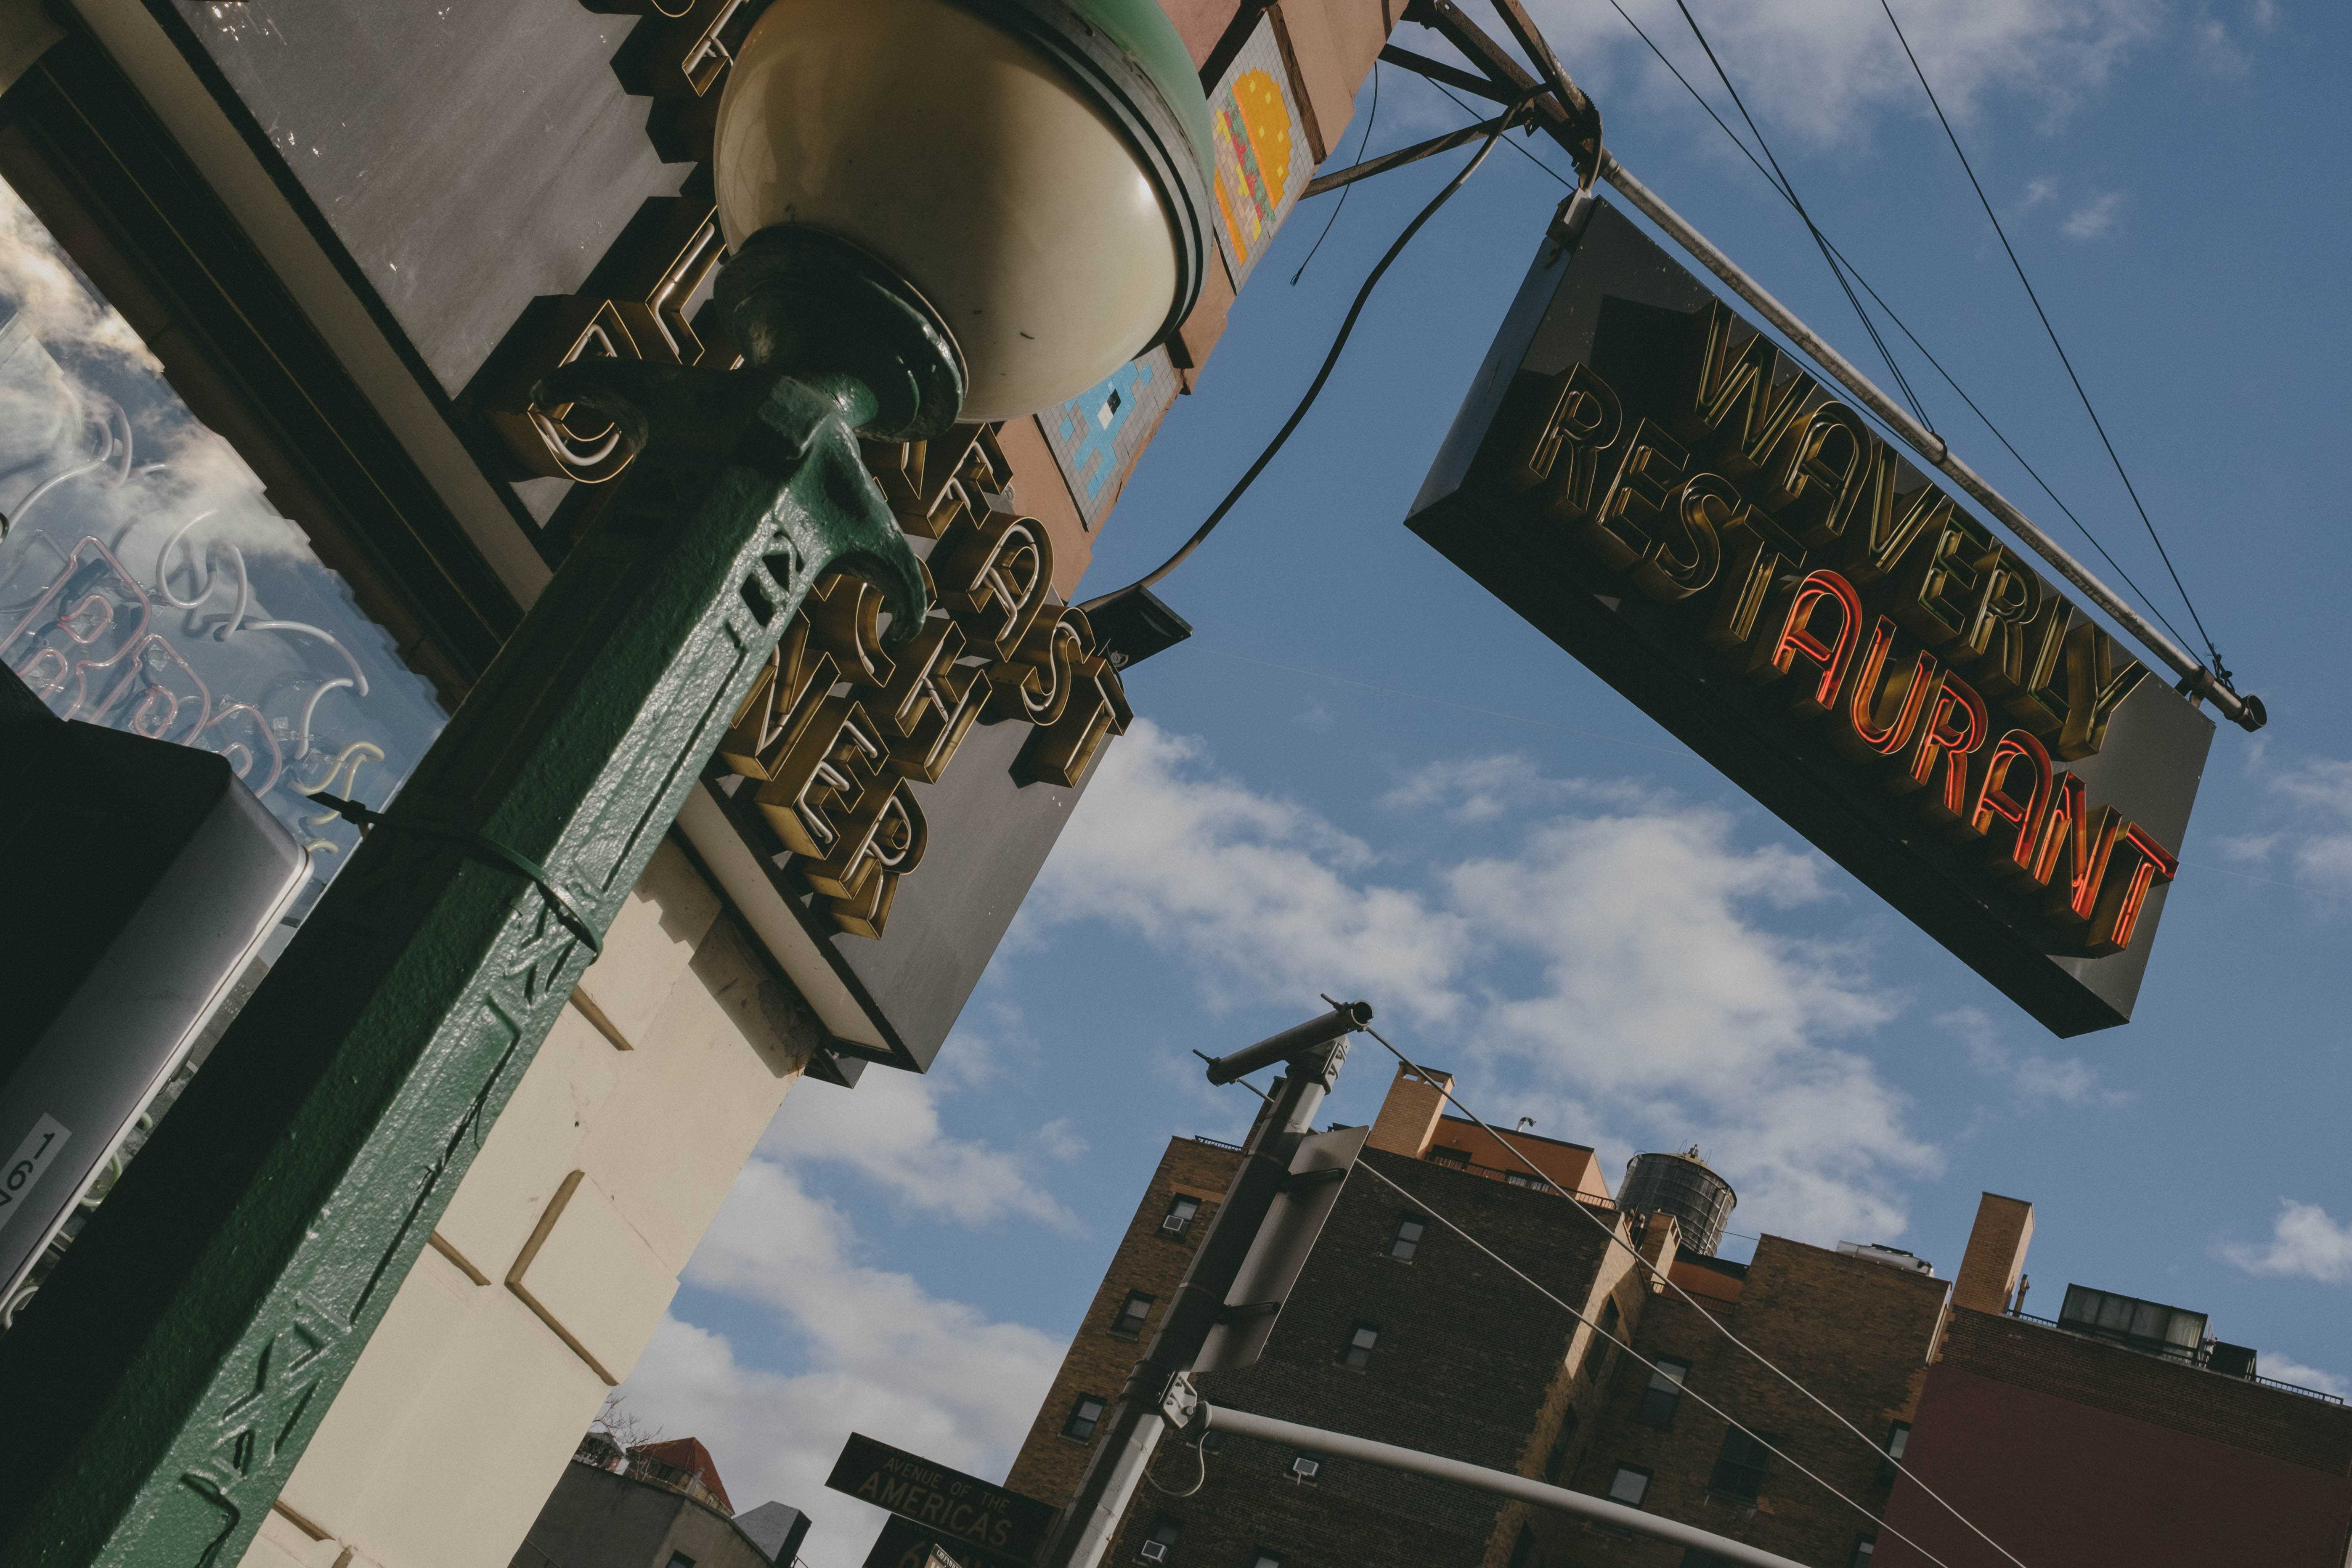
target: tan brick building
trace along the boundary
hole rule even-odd
[[[1987,1194],[1955,1282],[1897,1249],[1847,1244],[1834,1250],[1767,1235],[1746,1264],[1681,1252],[1675,1217],[1621,1212],[1591,1149],[1524,1132],[1495,1134],[1443,1113],[1442,1077],[1401,1072],[1257,1365],[1198,1379],[1210,1402],[1535,1477],[1620,1500],[1821,1568],[1924,1564],[1906,1534],[1951,1568],[2006,1562],[1906,1476],[1921,1477],[2030,1563],[2341,1565],[2352,1528],[2352,1411],[2326,1396],[2262,1382],[2191,1313],[2155,1321],[2195,1327],[2164,1342],[2101,1328],[2095,1310],[2173,1311],[2103,1291],[2069,1290],[2063,1327],[2012,1310],[2033,1222],[2031,1204]],[[1228,1436],[1202,1454],[1165,1442],[1105,1562],[1185,1568],[1712,1568],[1707,1555],[1458,1488]],[[1069,1500],[1094,1449],[1097,1425],[1142,1351],[1240,1160],[1230,1145],[1171,1140],[1013,1469],[1011,1486],[1058,1504]],[[1438,1221],[1441,1215],[1633,1348],[1629,1356]],[[1574,1199],[1532,1181],[1521,1155]]]

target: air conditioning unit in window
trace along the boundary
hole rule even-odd
[[[1189,1222],[1188,1216],[1171,1214],[1163,1218],[1161,1229],[1171,1234],[1181,1234],[1185,1230]]]
[[[1299,1456],[1294,1459],[1291,1468],[1295,1479],[1302,1483],[1314,1481],[1319,1472],[1319,1461],[1306,1456]]]
[[[1155,1541],[1147,1541],[1140,1545],[1139,1554],[1143,1561],[1153,1563],[1164,1563],[1169,1559],[1170,1550],[1166,1543]],[[1174,1222],[1172,1216],[1169,1226],[1172,1228],[1181,1229],[1181,1222]]]

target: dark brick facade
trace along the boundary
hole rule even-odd
[[[2352,1410],[2307,1396],[2255,1385],[2030,1322],[1956,1309],[1942,1361],[1929,1370],[1907,1468],[2016,1554],[2032,1563],[2129,1563],[2132,1568],[2206,1568],[2216,1563],[2263,1568],[2342,1568],[2352,1525]],[[2003,1568],[2006,1561],[1906,1480],[1886,1510],[1888,1538],[1874,1568],[1926,1568],[1931,1557],[1950,1568]],[[1898,1530],[1925,1552],[1892,1539]]]
[[[1591,1331],[1431,1217],[1442,1213],[1590,1317],[1612,1289],[1628,1321],[1642,1310],[1629,1257],[1559,1196],[1402,1155],[1370,1150],[1364,1163],[1405,1190],[1402,1195],[1361,1169],[1350,1176],[1257,1365],[1199,1380],[1210,1402],[1538,1475],[1550,1453],[1564,1411],[1611,1373],[1613,1353],[1587,1358]],[[1229,1436],[1206,1456],[1206,1479],[1191,1496],[1202,1462],[1191,1448],[1165,1444],[1142,1489],[1107,1562],[1137,1563],[1139,1544],[1164,1515],[1183,1527],[1171,1564],[1250,1565],[1265,1551],[1291,1563],[1344,1563],[1371,1568],[1503,1568],[1523,1512],[1470,1489],[1328,1459],[1310,1484],[1292,1479],[1294,1453]],[[1181,1265],[1154,1233],[1182,1171],[1202,1172],[1196,1144],[1173,1142],[1012,1473],[1011,1486],[1060,1503],[1073,1491],[1089,1449],[1059,1436],[1069,1405],[1080,1393],[1113,1393],[1135,1360],[1135,1345],[1110,1340],[1106,1329],[1130,1290],[1172,1288]],[[1389,1256],[1399,1220],[1412,1215],[1431,1219],[1410,1262]],[[1361,1370],[1342,1364],[1341,1353],[1360,1323],[1377,1327],[1380,1339]],[[1612,1228],[1622,1216],[1594,1210]]]
[[[1181,1138],[1171,1139],[1006,1480],[1011,1489],[1063,1507],[1074,1494],[1092,1451],[1092,1444],[1063,1436],[1063,1428],[1080,1395],[1114,1399],[1147,1344],[1217,1211],[1218,1204],[1240,1163],[1241,1152],[1225,1145]],[[1126,1300],[1136,1291],[1153,1297],[1153,1308],[1139,1334],[1125,1337],[1113,1329]],[[1160,1228],[1171,1204],[1181,1194],[1200,1200],[1199,1213],[1180,1235],[1171,1236]]]
[[[1648,1475],[1643,1509],[1819,1568],[1923,1568],[1930,1560],[1898,1539],[1910,1535],[1948,1568],[2013,1568],[1883,1457],[1896,1423],[1910,1427],[1904,1464],[2028,1563],[2177,1568],[2242,1563],[2270,1568],[2343,1568],[2352,1521],[2352,1409],[1949,1302],[1950,1284],[1904,1268],[1766,1236],[1748,1265],[1675,1257],[1669,1221],[1647,1228],[1601,1198],[1586,1204],[1426,1157],[1445,1127],[1426,1084],[1402,1074],[1373,1142],[1349,1179],[1257,1364],[1198,1379],[1210,1403],[1414,1448],[1606,1496],[1621,1465]],[[1264,1555],[1288,1568],[1689,1568],[1684,1549],[1457,1487],[1322,1457],[1311,1481],[1294,1474],[1296,1452],[1228,1436],[1206,1453],[1165,1442],[1104,1562],[1125,1568],[1161,1522],[1180,1527],[1167,1568],[1254,1568]],[[1239,1163],[1230,1148],[1172,1141],[1011,1475],[1015,1489],[1065,1503],[1093,1449],[1061,1434],[1078,1395],[1114,1396],[1141,1350],[1111,1330],[1130,1290],[1167,1302],[1214,1209],[1208,1201],[1183,1239],[1164,1239],[1160,1222],[1180,1191],[1213,1199]],[[2031,1205],[1989,1196],[2009,1221],[1974,1262],[1997,1300],[2031,1233]],[[1628,1356],[1440,1221],[1443,1215],[1589,1319],[1613,1304]],[[1709,1401],[1790,1457],[1762,1456],[1760,1476],[1717,1469],[1730,1426]],[[1687,1366],[1679,1401],[1646,1400],[1653,1361]],[[1659,1260],[1699,1299],[1696,1307],[1637,1271],[1632,1250]],[[1402,1218],[1425,1221],[1410,1261],[1391,1256]],[[1361,1368],[1343,1356],[1360,1326],[1379,1333]],[[1830,1410],[1762,1364],[1781,1367]],[[1701,1308],[1758,1353],[1732,1344]]]
[[[1892,1479],[1879,1459],[1836,1420],[1729,1342],[1680,1298],[1668,1294],[1650,1298],[1633,1339],[1635,1349],[1652,1361],[1669,1357],[1689,1365],[1685,1394],[1663,1428],[1640,1418],[1650,1371],[1627,1358],[1613,1376],[1587,1458],[1568,1483],[1575,1489],[1605,1495],[1621,1463],[1651,1471],[1643,1508],[1802,1562],[1845,1568],[1859,1536],[1874,1533]],[[1786,1370],[1875,1441],[1913,1415],[1944,1302],[1945,1282],[1779,1237],[1762,1238],[1734,1304],[1702,1300],[1707,1310],[1758,1352]],[[1537,1526],[1546,1564],[1668,1568],[1682,1562],[1682,1549],[1554,1516]],[[1731,1414],[1868,1511],[1844,1504],[1780,1459],[1769,1459],[1753,1503],[1712,1487],[1729,1424],[1699,1404],[1702,1397]]]

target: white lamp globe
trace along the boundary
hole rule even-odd
[[[1173,330],[1196,298],[1205,254],[1202,150],[1209,146],[1208,109],[1181,38],[1151,0],[774,0],[737,52],[717,116],[714,164],[719,217],[730,249],[776,225],[812,227],[858,247],[913,286],[951,331],[964,361],[967,388],[959,418],[980,423],[1033,413],[1077,395]]]

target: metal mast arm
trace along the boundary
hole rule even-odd
[[[1620,1530],[1711,1553],[1716,1559],[1753,1568],[1807,1568],[1804,1564],[1712,1532],[1606,1500],[1549,1485],[1511,1473],[1367,1439],[1210,1405],[1199,1399],[1186,1382],[1171,1389],[1166,1416],[1175,1426],[1196,1422],[1213,1431],[1227,1431],[1261,1441],[1458,1484],[1553,1510],[1575,1514]]]

